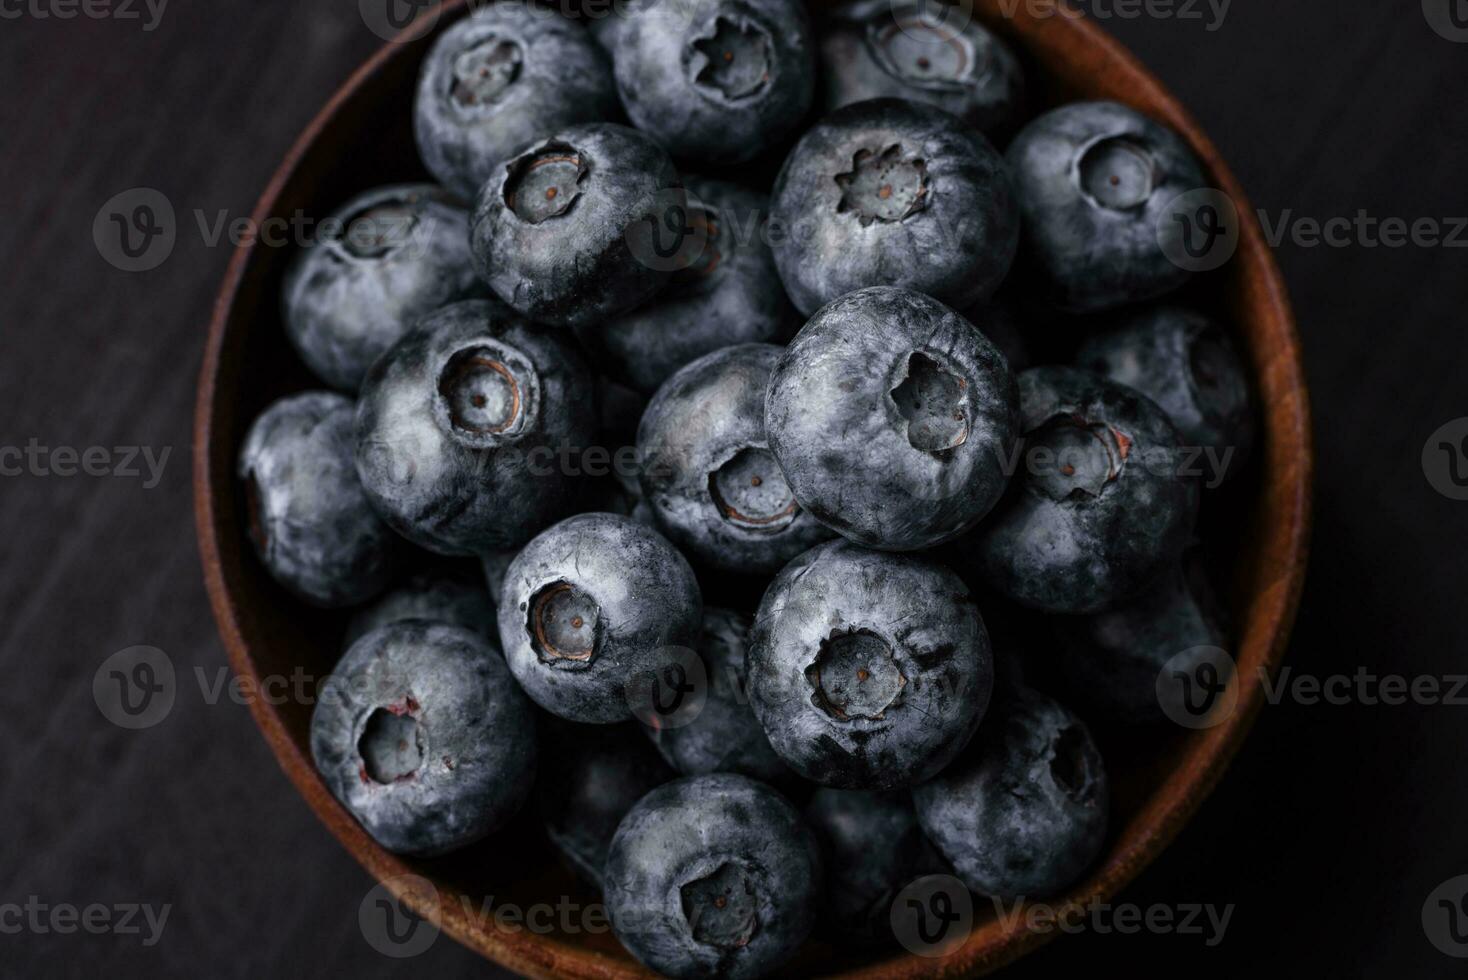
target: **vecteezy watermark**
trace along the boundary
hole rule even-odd
[[[1238,211],[1231,198],[1223,192],[1212,188],[1200,188],[1179,195],[1166,204],[1157,217],[1155,228],[1157,241],[1165,256],[1177,267],[1193,272],[1206,272],[1219,268],[1228,262],[1237,250],[1241,229]]]
[[[257,244],[270,248],[306,248],[334,243],[356,255],[379,255],[387,251],[417,250],[408,254],[420,254],[431,245],[434,223],[420,220],[411,209],[381,207],[345,217],[333,214],[318,219],[299,209],[287,216],[271,216],[262,220],[232,214],[226,209],[194,208],[188,212],[200,242],[207,248]],[[163,264],[176,248],[181,230],[173,203],[159,190],[144,187],[130,189],[112,197],[99,210],[93,221],[93,241],[102,259],[123,272],[147,272]]]
[[[0,479],[25,476],[42,477],[72,477],[78,475],[134,479],[143,478],[143,489],[152,489],[158,486],[172,450],[171,446],[163,446],[160,452],[149,446],[86,447],[60,446],[54,447],[42,445],[34,436],[23,446],[0,446]],[[146,474],[139,468],[139,464],[146,468]]]
[[[1158,703],[1168,719],[1183,727],[1197,730],[1213,727],[1228,719],[1237,707],[1238,685],[1231,683],[1236,671],[1234,661],[1226,651],[1214,646],[1198,646],[1180,652],[1169,659],[1158,673],[1155,684]]]
[[[8,902],[0,903],[0,934],[11,935],[26,933],[41,935],[52,934],[66,935],[80,932],[97,935],[142,936],[141,944],[146,947],[153,947],[159,942],[172,908],[171,903],[157,906],[147,903],[88,904],[80,906],[68,902],[52,903],[42,901],[37,895],[30,895],[24,903]]]
[[[176,218],[172,202],[161,192],[153,188],[139,187],[120,192],[102,205],[94,219],[93,240],[100,255],[112,266],[126,272],[144,272],[157,268],[172,254],[177,238]]]
[[[1421,919],[1425,934],[1434,947],[1446,955],[1455,958],[1468,959],[1468,875],[1459,875],[1444,882],[1430,893],[1422,908]]]
[[[691,723],[701,714],[709,693],[711,679],[703,659],[693,649],[677,646],[668,646],[657,649],[639,662],[629,674],[625,683],[625,692],[628,705],[635,717],[654,730],[676,729]]]
[[[135,646],[118,651],[107,658],[94,673],[92,684],[93,698],[99,710],[105,718],[121,728],[134,730],[150,728],[162,721],[171,712],[176,696],[176,677],[172,661],[163,650],[149,646]]]
[[[997,0],[1002,17],[1013,19],[1022,11],[1031,19],[1086,16],[1098,21],[1147,19],[1199,23],[1210,33],[1222,28],[1232,5],[1232,0]]]
[[[377,884],[365,895],[358,908],[358,924],[364,939],[377,952],[392,958],[407,958],[420,955],[433,945],[439,934],[439,928],[432,919],[423,917],[416,909],[437,909],[441,900],[438,891],[429,880],[418,875],[406,874],[393,877]],[[409,901],[404,901],[399,895],[410,896]]]
[[[406,43],[422,38],[437,25],[440,12],[440,0],[358,0],[359,12],[364,24],[376,35],[385,40]]]
[[[374,950],[392,958],[407,958],[419,955],[432,946],[441,930],[417,910],[444,911],[445,901],[430,880],[417,875],[398,875],[374,886],[363,899],[357,912],[362,936]],[[455,901],[462,917],[482,930],[496,929],[513,933],[526,932],[536,935],[604,934],[611,930],[609,913],[603,903],[582,903],[565,894],[554,900],[526,905],[498,901],[494,895],[478,898],[460,893]],[[407,902],[397,896],[408,896]]]
[[[1099,934],[1165,934],[1202,937],[1204,947],[1217,947],[1223,940],[1235,909],[1232,903],[1220,907],[1210,903],[1151,904],[1145,907],[1131,903],[1110,903],[1098,900],[1057,905],[1027,901],[1022,898],[1007,903],[1001,898],[991,898],[995,915],[1009,929],[1022,922],[1027,931],[1041,933],[1059,931],[1070,935],[1087,931]]]
[[[1361,248],[1365,249],[1436,248],[1468,248],[1468,217],[1421,217],[1410,219],[1398,216],[1379,217],[1359,208],[1355,215],[1321,218],[1297,215],[1293,209],[1285,209],[1274,217],[1261,208],[1257,213],[1267,243],[1275,249],[1287,242],[1297,248]]]
[[[1421,457],[1421,464],[1425,477],[1434,490],[1452,500],[1468,500],[1468,416],[1447,422],[1436,430],[1425,442]]]
[[[138,21],[145,33],[152,33],[159,25],[170,0],[0,0],[0,20],[72,20],[78,17],[95,20]]]
[[[1440,36],[1447,40],[1457,43],[1468,43],[1468,0],[1422,0],[1422,10],[1428,25]]]
[[[894,897],[889,914],[889,923],[894,936],[903,947],[916,955],[928,958],[941,958],[959,949],[972,933],[974,916],[972,896],[965,885],[955,877],[948,875],[930,875],[917,879],[906,886]]]

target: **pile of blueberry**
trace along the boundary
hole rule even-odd
[[[445,31],[423,65],[413,124],[422,159],[437,183],[385,186],[341,207],[342,235],[301,251],[284,284],[285,331],[328,389],[282,398],[254,421],[238,461],[252,543],[267,570],[301,601],[354,612],[342,656],[315,709],[310,746],[326,784],[373,838],[395,853],[437,856],[483,839],[523,812],[605,900],[618,938],[646,965],[669,976],[755,977],[785,962],[814,931],[848,944],[892,941],[896,894],[922,875],[949,874],[980,895],[1037,898],[1063,891],[1093,866],[1107,835],[1108,779],[1090,728],[1046,689],[1106,727],[1166,720],[1157,674],[1176,654],[1222,645],[1220,618],[1196,559],[1195,522],[1206,482],[1187,467],[1203,450],[1236,463],[1254,428],[1244,367],[1222,327],[1173,297],[1191,275],[1167,259],[1158,225],[1176,196],[1205,186],[1200,164],[1177,134],[1117,103],[1070,103],[1026,121],[1023,62],[995,34],[935,0],[859,0],[812,25],[800,0],[634,0],[605,18],[576,20],[513,1],[486,6]],[[740,183],[784,160],[766,191]]]

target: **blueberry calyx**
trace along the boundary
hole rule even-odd
[[[531,600],[527,629],[532,638],[532,647],[540,661],[547,664],[559,663],[567,666],[589,664],[595,657],[601,634],[600,607],[590,594],[567,581],[556,581],[540,589]]]
[[[836,213],[855,213],[862,227],[868,227],[875,221],[894,224],[924,209],[928,200],[926,162],[920,158],[905,156],[901,144],[892,144],[880,152],[865,147],[854,154],[851,171],[836,175],[834,179],[843,192]]]
[[[747,16],[735,17],[724,15],[715,18],[712,32],[696,39],[691,44],[692,52],[702,56],[702,62],[692,56],[688,59],[694,84],[704,90],[711,90],[731,101],[747,99],[762,92],[770,83],[772,42],[766,30]]]
[[[539,378],[527,358],[503,343],[480,340],[460,348],[447,359],[438,377],[438,413],[448,432],[459,441],[473,448],[488,448],[523,433],[534,417]]]
[[[776,532],[790,526],[799,514],[799,508],[772,453],[765,447],[749,446],[739,450],[709,474],[709,489],[710,495],[722,518],[735,526],[749,530]]]
[[[345,251],[353,257],[361,259],[379,259],[386,256],[408,240],[418,223],[414,208],[416,197],[405,200],[383,203],[353,215],[348,220],[342,243]]]
[[[559,141],[551,141],[517,158],[507,165],[508,174],[504,186],[504,201],[509,210],[523,221],[535,225],[567,213],[581,196],[581,187],[590,169],[582,154],[570,144]]]
[[[1102,423],[1092,423],[1080,415],[1062,415],[1051,419],[1034,432],[1033,437],[1036,447],[1049,452],[1034,457],[1033,485],[1043,494],[1056,501],[1082,496],[1099,497],[1105,488],[1119,479],[1130,453],[1132,440],[1113,426]]]
[[[523,50],[515,41],[491,35],[461,52],[454,59],[449,95],[455,105],[467,108],[479,108],[493,103],[519,78],[524,60]]]
[[[1094,746],[1086,732],[1077,725],[1069,725],[1059,732],[1050,746],[1050,772],[1055,784],[1069,799],[1078,804],[1085,804],[1096,796],[1101,777],[1101,763]]]
[[[425,756],[422,730],[412,714],[417,705],[409,698],[406,706],[392,705],[374,709],[369,715],[357,745],[363,781],[386,785],[414,778]]]
[[[914,9],[891,13],[891,19],[876,20],[868,25],[866,41],[873,60],[888,74],[902,82],[926,89],[944,91],[956,91],[978,58],[971,39],[960,30],[954,30],[944,21],[937,21],[926,11]]]
[[[748,872],[736,862],[726,861],[709,874],[694,879],[682,885],[680,891],[682,910],[693,937],[697,942],[722,948],[735,949],[747,946],[758,928],[758,904],[753,882]]]
[[[883,719],[886,710],[897,703],[908,680],[897,663],[891,643],[870,629],[836,629],[823,641],[815,659],[805,670],[805,678],[813,687],[812,704],[834,719],[845,721],[860,719],[878,721]]]
[[[967,441],[970,428],[965,396],[968,383],[966,379],[942,363],[936,353],[913,351],[906,360],[904,377],[890,393],[893,402],[908,425],[907,435],[909,443],[916,449],[936,455],[958,448]]]
[[[1106,137],[1093,142],[1082,150],[1077,160],[1077,176],[1083,194],[1097,207],[1119,211],[1132,210],[1145,204],[1151,197],[1158,178],[1156,164],[1151,154],[1141,143],[1125,137]]]

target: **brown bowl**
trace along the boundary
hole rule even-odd
[[[1128,104],[1182,133],[1244,218],[1235,259],[1209,280],[1213,301],[1230,315],[1247,354],[1263,409],[1262,445],[1223,522],[1238,550],[1228,579],[1236,642],[1238,704],[1229,718],[1212,728],[1106,746],[1115,777],[1111,847],[1089,876],[1053,904],[1107,901],[1161,853],[1213,787],[1247,733],[1262,702],[1261,680],[1280,663],[1301,590],[1308,542],[1313,454],[1300,348],[1281,276],[1242,192],[1210,141],[1159,81],[1091,21],[1064,16],[1036,17],[1021,3],[1012,17],[1002,15],[1003,0],[978,0],[978,14],[1039,66],[1035,95],[1043,106],[1078,98],[1107,98]],[[246,426],[272,399],[316,384],[298,363],[281,329],[278,298],[289,251],[247,241],[233,254],[214,312],[197,397],[194,476],[198,535],[211,604],[235,673],[256,683],[302,670],[318,679],[328,674],[339,651],[342,617],[310,611],[287,598],[248,551],[234,463]],[[476,915],[482,895],[523,907],[565,896],[589,904],[596,898],[559,868],[528,822],[448,859],[413,861],[390,854],[374,843],[329,793],[308,755],[310,703],[252,701],[252,712],[286,773],[332,832],[373,875],[459,941],[509,968],[534,976],[605,978],[648,975],[606,932],[535,934]],[[437,31],[464,11],[461,0],[446,5],[433,30],[420,39],[385,46],[351,77],[307,128],[276,172],[254,212],[255,222],[295,214],[319,215],[367,187],[424,177],[411,138],[411,100],[418,67]],[[854,977],[958,976],[990,971],[1035,948],[1051,934],[1026,931],[1023,916],[980,916],[965,944],[943,961],[891,953],[864,963],[813,943],[789,969],[793,976],[832,972]]]

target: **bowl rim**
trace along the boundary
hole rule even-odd
[[[1309,550],[1314,461],[1310,413],[1300,341],[1279,268],[1242,188],[1192,116],[1138,59],[1087,16],[1055,15],[1039,31],[1079,31],[1067,41],[1092,52],[1097,64],[1124,71],[1139,100],[1162,108],[1162,120],[1176,130],[1202,159],[1216,186],[1233,200],[1242,221],[1235,262],[1240,274],[1263,289],[1255,304],[1265,310],[1270,346],[1267,365],[1252,348],[1254,381],[1267,391],[1266,438],[1280,442],[1289,453],[1271,461],[1284,470],[1259,489],[1282,493],[1283,523],[1269,529],[1281,567],[1257,599],[1249,635],[1265,643],[1260,665],[1275,677],[1283,658],[1301,594]],[[328,791],[305,749],[294,741],[272,705],[255,697],[248,707],[282,769],[318,817],[363,867],[402,901],[465,946],[506,967],[532,976],[606,978],[650,975],[637,963],[527,932],[486,926],[416,873],[411,863],[378,847]],[[234,445],[215,413],[233,307],[259,243],[248,237],[234,249],[213,307],[195,404],[193,485],[196,531],[210,605],[234,675],[257,684],[262,680],[243,634],[243,611],[226,578],[221,540],[237,530],[225,524],[220,499],[232,490]],[[1113,897],[1162,852],[1214,788],[1246,736],[1265,701],[1262,671],[1238,672],[1238,705],[1224,722],[1189,736],[1196,739],[1134,817],[1143,832],[1115,841],[1106,859],[1054,906],[1080,905]],[[270,216],[313,145],[337,114],[392,58],[405,56],[428,17],[436,19],[429,32],[435,34],[480,0],[450,0],[426,11],[394,41],[386,42],[349,76],[303,130],[272,175],[251,215],[258,228]],[[843,974],[853,978],[901,978],[932,975],[975,975],[1001,967],[1052,939],[1058,930],[1026,931],[1020,915],[1007,926],[996,918],[975,929],[963,947],[941,960],[907,956],[870,963]],[[1017,19],[1031,17],[1023,3],[1006,15],[1007,0],[977,0],[975,7],[987,23],[1002,16]]]

